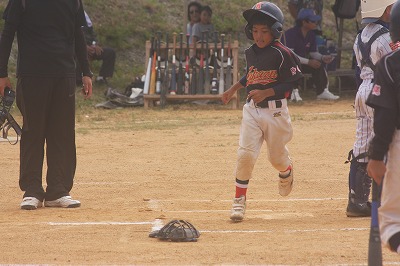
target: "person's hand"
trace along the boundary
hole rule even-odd
[[[320,68],[321,64],[321,62],[315,59],[309,59],[308,65],[313,68],[316,69]]]
[[[0,78],[0,94],[3,98],[4,94],[4,91],[6,87],[12,88],[11,82],[10,81],[8,77],[3,77],[5,78]]]
[[[87,99],[91,97],[92,93],[92,78],[87,76],[83,76],[82,79],[83,86],[82,91],[84,95],[84,98]]]
[[[331,63],[333,61],[334,57],[331,55],[323,55],[322,57],[322,61],[327,64]]]
[[[374,160],[370,159],[367,166],[367,172],[369,176],[373,178],[378,185],[380,185],[386,171],[386,167],[384,162],[382,161]]]
[[[273,92],[273,89],[269,88],[268,89],[260,90],[257,89],[253,90],[250,91],[247,97],[248,99],[252,99],[254,103],[259,103],[268,97],[274,96],[274,93],[270,93]]]
[[[88,44],[87,49],[88,58],[91,59],[89,60],[93,59],[93,58],[95,54],[96,53],[95,48],[94,46],[89,46]]]
[[[98,56],[102,54],[103,52],[103,50],[100,46],[96,45],[92,45],[92,46],[94,49],[96,55]]]

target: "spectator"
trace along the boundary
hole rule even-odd
[[[316,14],[322,18],[318,22],[316,31],[317,35],[322,35],[322,29],[321,24],[322,26],[322,21],[323,1],[321,0],[288,0],[288,8],[290,13],[292,17],[296,20],[299,12],[302,8],[313,9]]]
[[[202,6],[199,2],[193,1],[189,3],[188,8],[188,21],[187,25],[186,32],[190,37],[192,34],[192,29],[194,25],[195,24],[199,22],[200,22],[200,13]]]
[[[215,30],[213,25],[211,22],[212,14],[212,10],[210,6],[203,6],[201,9],[200,18],[200,22],[195,24],[193,27],[192,32],[191,38],[192,42],[190,43],[195,43],[199,41],[204,41],[202,36],[202,32],[208,31],[209,33],[209,41],[213,41],[213,35]]]
[[[102,64],[98,75],[95,80],[96,82],[108,84],[107,79],[113,76],[116,57],[115,51],[113,48],[103,47],[99,46],[96,35],[94,31],[93,24],[86,11],[85,12],[86,22],[86,26],[82,27],[86,39],[87,51],[89,60],[101,60]],[[81,76],[81,70],[79,65],[77,65],[77,77]],[[77,78],[77,83],[79,84],[80,79]]]
[[[83,72],[82,78],[84,97],[89,98],[92,93],[92,74],[89,68],[84,38],[81,28],[85,21],[82,0],[73,1],[69,0],[50,1],[34,0],[25,1],[9,0],[7,7],[3,15],[5,22],[0,41],[0,92],[2,96],[6,86],[11,87],[11,83],[8,77],[7,67],[13,41],[16,33],[18,40],[18,57],[17,70],[16,101],[23,118],[23,124],[20,147],[20,169],[19,182],[20,188],[24,193],[20,208],[26,210],[34,210],[42,206],[51,207],[58,207],[71,208],[80,207],[80,202],[71,198],[70,193],[73,183],[76,167],[75,122],[75,54],[81,65]],[[43,164],[45,155],[47,159],[46,189],[43,188],[42,179]]]
[[[318,21],[322,18],[311,9],[301,9],[297,17],[296,24],[297,25],[287,30],[284,36],[284,42],[286,46],[293,50],[300,60],[302,72],[305,73],[311,73],[316,89],[317,99],[332,100],[336,100],[340,97],[331,93],[328,88],[328,76],[323,63],[328,64],[335,58],[329,55],[323,55],[317,51],[316,36],[315,32],[313,31],[316,27]]]

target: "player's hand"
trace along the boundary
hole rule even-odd
[[[367,166],[367,172],[369,176],[373,178],[378,185],[380,185],[386,171],[386,167],[384,162],[382,161],[374,160],[370,159]]]
[[[247,97],[248,99],[252,99],[254,102],[255,103],[259,103],[268,97],[274,96],[276,94],[272,93],[270,93],[274,90],[272,89],[259,90],[255,89],[250,91]]]
[[[320,68],[321,66],[321,62],[315,59],[309,59],[308,65],[313,68],[316,69]]]
[[[82,86],[82,91],[84,95],[84,98],[87,99],[91,97],[92,93],[92,80],[91,78],[87,76],[83,76],[82,78],[83,88]]]
[[[4,94],[4,89],[7,87],[12,88],[11,83],[8,77],[3,77],[5,78],[0,78],[0,94],[3,98]]]

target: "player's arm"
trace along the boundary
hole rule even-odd
[[[9,3],[3,16],[5,22],[3,30],[1,33],[0,42],[0,93],[3,97],[5,87],[9,87],[12,88],[10,81],[8,77],[8,64],[12,46],[16,31],[18,26],[17,22],[12,22],[8,19],[8,15],[11,7]],[[15,13],[14,9],[12,13]]]
[[[374,112],[374,136],[370,144],[368,153],[369,155],[369,162],[367,170],[369,175],[379,184],[380,184],[384,175],[386,171],[385,165],[383,161],[385,155],[389,149],[389,146],[392,140],[392,137],[396,128],[396,119],[395,112],[389,108],[379,107],[375,107]]]
[[[374,109],[374,119],[373,123],[374,131],[374,136],[370,143],[368,153],[369,159],[369,163],[367,167],[368,174],[380,185],[386,170],[383,160],[389,149],[389,146],[392,141],[393,135],[396,129],[398,119],[397,108],[397,85],[389,74],[397,71],[397,60],[388,62],[386,57],[379,61],[378,62],[375,72],[375,84],[372,89],[371,93],[367,99],[366,104]]]
[[[91,97],[92,93],[92,81],[91,79],[93,75],[90,69],[89,64],[86,43],[85,38],[81,26],[86,24],[86,22],[83,11],[82,2],[80,8],[78,12],[78,16],[75,23],[75,48],[77,60],[78,60],[81,67],[83,76],[82,81],[83,85],[83,92],[85,99]]]

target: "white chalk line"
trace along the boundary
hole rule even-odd
[[[289,199],[257,199],[251,200],[253,199],[248,199],[245,201],[250,202],[285,202],[306,201],[329,201],[336,200],[334,201],[348,200],[348,198],[293,198]],[[175,202],[179,201],[192,202],[208,202],[206,203],[213,202],[232,202],[232,199],[226,200],[221,200],[201,199],[147,199],[146,201],[152,202],[154,205],[154,202]]]
[[[224,234],[235,233],[273,233],[277,232],[292,233],[322,232],[343,231],[366,231],[371,229],[369,228],[314,228],[316,229],[310,228],[312,229],[301,229],[279,230],[271,230],[273,229],[265,230],[206,230],[199,230],[200,232],[205,233],[220,233]],[[45,224],[52,226],[96,226],[101,225],[105,226],[136,225],[152,225],[152,228],[160,228],[164,225],[160,219],[156,219],[155,221],[149,222],[151,221],[143,222],[114,222],[110,221],[96,222],[45,222]]]

